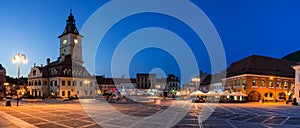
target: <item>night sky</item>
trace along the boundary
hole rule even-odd
[[[228,67],[233,62],[253,54],[268,56],[278,58],[282,57],[289,53],[299,50],[300,35],[300,1],[294,0],[285,1],[281,0],[257,0],[251,1],[233,0],[229,1],[205,0],[196,0],[191,1],[204,11],[214,25],[220,35],[226,54],[226,62]],[[107,1],[90,1],[68,0],[63,1],[59,0],[31,0],[27,1],[15,0],[1,0],[0,9],[0,33],[1,37],[0,58],[0,63],[7,69],[7,75],[15,77],[17,74],[17,65],[10,62],[13,55],[19,52],[26,54],[28,58],[28,64],[21,66],[21,76],[27,76],[34,62],[38,65],[45,64],[48,57],[53,61],[59,56],[59,41],[57,37],[62,33],[65,26],[65,21],[69,13],[70,8],[72,8],[78,30],[80,30],[87,19],[99,8]],[[200,69],[206,72],[211,72],[211,68],[209,58],[206,49],[198,36],[183,23],[171,17],[154,13],[145,13],[142,14],[130,16],[114,25],[103,39],[98,48],[96,59],[96,71],[97,75],[104,75],[111,77],[110,68],[112,53],[120,41],[131,32],[141,28],[154,26],[168,29],[174,32],[184,39],[191,48],[195,55]],[[135,77],[136,72],[144,73],[153,71],[159,74],[159,77],[164,74],[175,73],[178,77],[180,73],[178,65],[172,55],[162,49],[152,48],[148,48],[137,53],[131,61],[130,66],[130,76]],[[165,72],[158,73],[161,71],[155,69],[161,69]],[[172,1],[169,5],[172,6]],[[197,75],[192,73],[191,75]]]

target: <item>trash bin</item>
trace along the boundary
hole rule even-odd
[[[7,100],[6,103],[6,107],[10,106],[11,108],[11,100]]]

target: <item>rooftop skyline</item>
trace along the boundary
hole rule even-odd
[[[253,54],[280,58],[289,53],[299,50],[297,45],[300,41],[298,34],[300,29],[300,15],[299,1],[254,1],[197,1],[191,1],[204,11],[216,28],[223,43],[226,54],[227,67],[233,62]],[[7,0],[0,3],[0,34],[2,38],[0,60],[0,62],[7,71],[7,75],[17,77],[17,65],[10,62],[13,55],[19,52],[26,54],[29,63],[21,66],[21,76],[27,76],[33,63],[45,65],[48,57],[54,62],[59,56],[59,39],[57,38],[63,31],[70,8],[72,8],[76,23],[77,28],[80,30],[85,22],[97,9],[103,5],[107,1],[92,1],[86,2],[66,0],[68,1],[48,0],[43,2],[35,0],[31,1]],[[175,20],[171,17],[150,13],[146,14],[131,16],[125,19],[114,26],[98,48],[96,63],[96,75],[102,75],[111,76],[110,71],[110,65],[112,53],[117,44],[112,42],[118,42],[125,35],[135,29],[147,26],[158,26],[164,28],[171,28],[179,35],[188,40],[187,42],[195,54],[199,65],[199,69],[209,73],[211,69],[208,55],[203,43],[196,43],[201,41],[197,36],[182,23]],[[179,77],[180,72],[176,60],[168,53],[160,49],[154,48],[149,48],[139,52],[132,60],[130,67],[130,76],[134,78],[136,73],[144,73],[153,70],[159,74],[158,78],[164,74],[173,73]],[[83,47],[87,43],[83,38]],[[162,69],[165,71],[155,70],[158,68]],[[84,60],[87,57],[83,56]],[[191,75],[197,75],[192,73]]]

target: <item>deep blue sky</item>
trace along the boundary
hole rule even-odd
[[[263,55],[273,57],[280,58],[289,53],[300,49],[298,46],[300,40],[299,36],[300,32],[300,1],[294,0],[285,1],[281,0],[257,0],[253,1],[233,0],[229,1],[203,0],[194,0],[193,2],[205,12],[215,26],[222,40],[226,52],[227,66],[233,62],[253,54]],[[31,0],[27,1],[15,0],[0,0],[0,24],[1,46],[0,63],[7,69],[7,75],[16,77],[17,71],[17,65],[11,63],[12,56],[18,52],[26,54],[29,59],[29,63],[21,66],[21,75],[27,76],[34,62],[38,65],[46,63],[46,58],[50,57],[51,61],[56,60],[59,55],[59,41],[57,37],[61,34],[65,26],[65,21],[69,13],[70,6],[72,7],[78,29],[80,30],[84,23],[93,12],[103,5],[107,1],[90,1],[68,0],[63,1],[59,0]],[[195,44],[200,39],[190,29],[180,22],[167,16],[149,13],[149,14],[131,16],[121,21],[113,27],[103,40],[98,50],[96,65],[96,70],[97,74],[104,74],[110,77],[110,63],[111,53],[116,46],[119,40],[131,31],[146,26],[154,26],[171,29],[186,40],[196,55],[199,63],[199,68],[210,73],[210,64],[205,47],[201,44]],[[149,72],[155,68],[160,68],[164,70],[166,74],[171,73],[179,74],[177,63],[171,55],[161,49],[149,48],[138,53],[131,62],[130,69],[130,75],[134,77],[136,72]]]

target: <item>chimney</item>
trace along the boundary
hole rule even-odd
[[[43,67],[43,64],[41,64],[41,67]]]
[[[36,63],[34,63],[34,67],[36,67]]]
[[[47,65],[51,64],[50,63],[50,58],[47,58]]]

